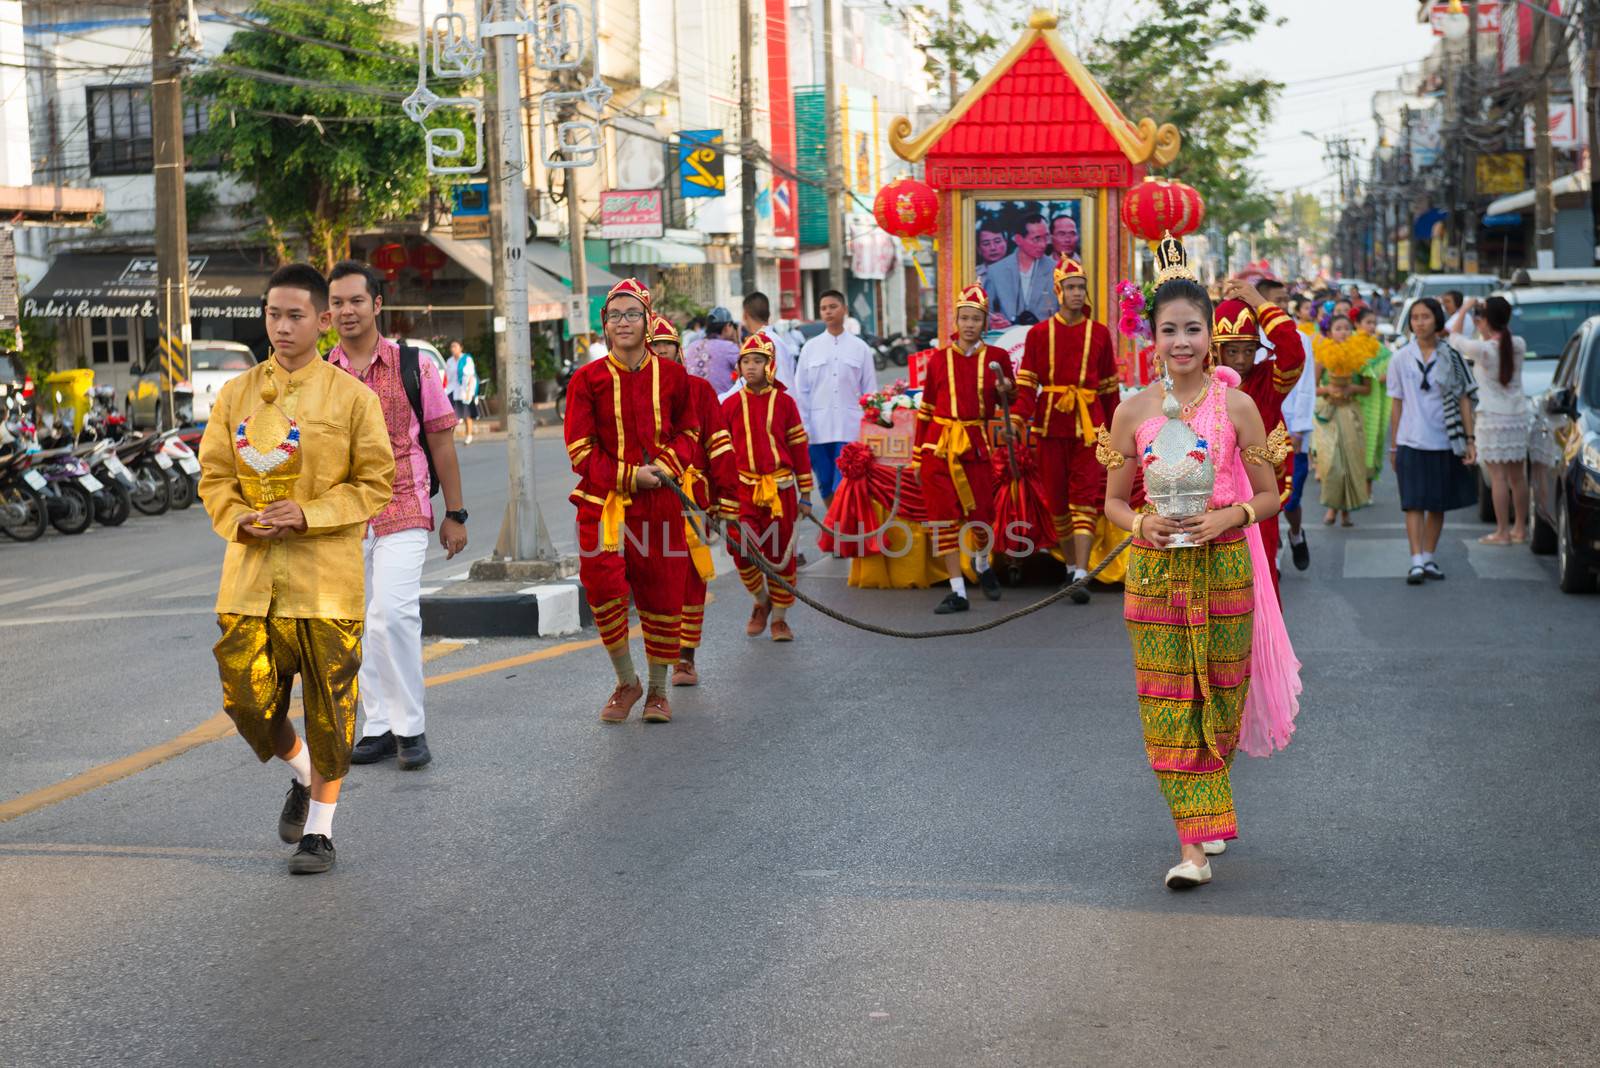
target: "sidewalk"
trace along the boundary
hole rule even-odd
[[[477,420],[474,441],[489,441],[504,440],[506,434],[502,416],[495,416]],[[557,413],[554,401],[533,404],[531,408],[537,429],[542,432],[547,428],[559,428],[564,420]]]

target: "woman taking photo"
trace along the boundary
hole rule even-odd
[[[1206,291],[1187,269],[1180,243],[1168,236],[1157,249],[1158,283],[1149,312],[1162,379],[1118,407],[1109,432],[1101,431],[1099,457],[1109,470],[1106,517],[1134,534],[1127,570],[1124,616],[1133,647],[1136,684],[1147,757],[1175,821],[1181,858],[1163,880],[1170,889],[1184,889],[1211,881],[1210,857],[1221,853],[1237,832],[1229,771],[1237,747],[1261,756],[1287,743],[1299,691],[1298,674],[1270,581],[1252,582],[1267,566],[1256,522],[1274,521],[1280,504],[1274,471],[1288,444],[1281,430],[1270,447],[1258,410],[1227,367],[1212,371],[1213,308]],[[1137,463],[1148,501],[1166,504],[1186,492],[1207,503],[1204,511],[1181,519],[1161,514],[1151,502],[1137,512],[1129,505]]]
[[[1471,364],[1480,399],[1475,410],[1477,455],[1488,474],[1497,526],[1496,532],[1478,539],[1485,545],[1523,544],[1527,539],[1529,498],[1526,464],[1532,413],[1521,382],[1526,350],[1524,339],[1510,335],[1511,305],[1503,297],[1493,296],[1483,302],[1469,297],[1448,325],[1450,344]],[[1475,322],[1479,338],[1469,337],[1460,329],[1467,315]]]
[[[1409,316],[1413,339],[1396,352],[1389,365],[1387,387],[1392,400],[1390,427],[1390,459],[1397,477],[1411,555],[1406,581],[1412,586],[1446,578],[1434,557],[1442,530],[1445,512],[1477,503],[1476,454],[1474,440],[1474,408],[1478,389],[1463,359],[1441,335],[1447,321],[1439,301],[1427,296],[1414,303]]]

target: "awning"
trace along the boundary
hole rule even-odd
[[[153,318],[159,316],[157,260],[153,254],[117,255],[68,252],[58,254],[41,280],[26,294],[22,314],[36,317]],[[261,315],[264,285],[273,267],[267,263],[237,252],[193,252],[189,258],[191,319],[255,319]]]
[[[1500,215],[1514,213],[1534,206],[1536,199],[1536,189],[1531,188],[1521,192],[1502,197],[1492,202],[1486,210],[1486,215]],[[1587,172],[1576,172],[1551,181],[1551,193],[1556,196],[1590,192],[1589,176]]]
[[[612,263],[624,265],[667,266],[703,265],[709,262],[705,249],[664,239],[633,239],[612,242]]]
[[[456,263],[492,288],[493,281],[492,254],[489,240],[461,240],[431,231],[426,237]],[[564,320],[566,313],[565,301],[569,294],[532,263],[527,273],[529,321]]]
[[[527,245],[529,261],[559,281],[563,288],[570,288],[571,263],[569,250],[552,241],[533,239]],[[621,277],[590,262],[586,270],[589,294],[603,296],[616,284],[621,281]]]

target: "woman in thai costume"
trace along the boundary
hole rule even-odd
[[[1212,879],[1210,860],[1238,833],[1229,770],[1237,749],[1263,756],[1287,743],[1298,706],[1298,670],[1270,581],[1254,582],[1268,567],[1256,523],[1274,521],[1280,505],[1275,468],[1289,448],[1281,428],[1269,443],[1259,412],[1229,369],[1211,369],[1212,308],[1208,295],[1188,271],[1181,244],[1169,236],[1158,246],[1159,281],[1149,312],[1162,379],[1118,407],[1109,430],[1101,432],[1099,456],[1108,469],[1107,519],[1133,533],[1126,580],[1124,615],[1133,648],[1136,684],[1147,757],[1175,821],[1181,858],[1163,879],[1172,890],[1198,886]],[[1148,502],[1137,512],[1129,504],[1136,469],[1142,472]]]
[[[1377,340],[1377,351],[1360,372],[1372,386],[1370,392],[1358,396],[1357,400],[1363,422],[1368,493],[1370,499],[1372,489],[1386,462],[1386,438],[1389,419],[1390,402],[1386,387],[1386,373],[1393,352],[1377,338],[1378,313],[1371,307],[1366,307],[1359,313],[1356,324],[1357,333]]]
[[[1315,360],[1319,377],[1314,415],[1313,452],[1325,512],[1324,523],[1331,526],[1337,517],[1344,527],[1354,526],[1349,513],[1371,503],[1366,456],[1366,436],[1358,400],[1372,392],[1371,382],[1362,371],[1377,354],[1377,338],[1356,334],[1349,319],[1341,316],[1331,322],[1328,337],[1315,343]]]

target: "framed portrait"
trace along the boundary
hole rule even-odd
[[[1059,309],[1053,286],[1053,272],[1063,256],[1082,262],[1090,260],[1096,250],[1088,247],[1094,227],[1092,194],[1071,193],[992,199],[970,199],[970,229],[974,259],[969,277],[975,277],[984,287],[989,299],[991,332],[1002,332],[1043,322]]]

